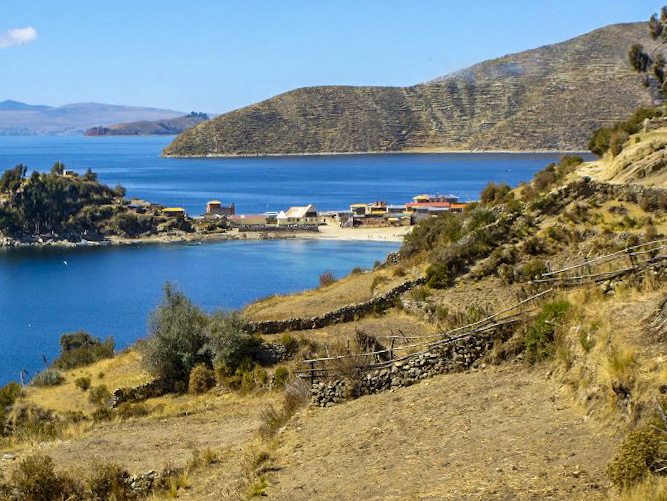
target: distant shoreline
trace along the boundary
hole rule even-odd
[[[405,150],[406,151],[350,152],[328,152],[306,153],[285,153],[241,154],[217,154],[195,155],[186,155],[162,154],[160,158],[251,158],[274,157],[300,157],[323,156],[352,156],[375,155],[395,155],[418,154],[428,155],[443,154],[510,154],[514,155],[529,154],[555,154],[564,155],[568,154],[585,155],[592,155],[591,151],[581,150]]]
[[[223,233],[204,234],[158,235],[141,238],[130,238],[110,237],[101,241],[85,241],[73,242],[66,240],[24,241],[0,239],[0,249],[51,248],[62,248],[69,249],[93,247],[119,247],[149,245],[153,244],[176,245],[198,245],[204,243],[212,243],[226,241],[255,241],[278,240],[327,240],[373,242],[392,242],[399,243],[403,241],[403,237],[410,231],[411,227],[352,228],[345,228],[322,226],[322,231],[314,232],[297,231],[293,232],[245,232],[231,231]]]

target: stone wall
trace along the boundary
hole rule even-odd
[[[403,360],[397,360],[387,367],[371,371],[358,378],[352,379],[340,377],[313,382],[311,391],[314,404],[324,408],[354,397],[382,392],[394,388],[409,386],[421,380],[445,373],[467,370],[493,347],[496,342],[504,342],[512,335],[515,329],[511,326],[503,326],[496,331],[455,339],[448,343]]]
[[[250,322],[249,327],[252,332],[263,334],[272,334],[293,331],[316,329],[339,323],[348,322],[372,312],[383,311],[394,304],[399,295],[417,286],[425,283],[424,277],[413,280],[407,281],[383,294],[363,303],[351,304],[317,317],[307,318],[294,318],[283,320],[275,320]]]
[[[650,119],[646,118],[643,123],[643,132],[649,132],[658,129],[662,128],[667,127],[667,117],[655,117],[657,118]]]

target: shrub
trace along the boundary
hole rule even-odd
[[[152,412],[149,406],[142,402],[134,403],[128,402],[124,402],[117,407],[116,412],[119,417],[124,420],[134,417],[143,417],[148,415]]]
[[[364,269],[360,267],[355,267],[351,270],[350,275],[358,275],[363,273],[364,271]]]
[[[211,316],[207,330],[207,339],[203,349],[209,355],[215,367],[224,367],[229,374],[233,373],[236,369],[242,366],[249,366],[255,353],[261,344],[259,337],[249,332],[248,323],[238,312],[227,312],[217,311]]]
[[[422,285],[413,288],[410,290],[410,294],[413,300],[418,301],[425,301],[432,293],[431,289],[426,286]]]
[[[114,414],[113,410],[106,407],[100,407],[93,412],[92,415],[93,420],[95,423],[104,421],[108,421],[112,419]]]
[[[494,182],[490,182],[483,190],[480,197],[482,204],[487,205],[496,205],[504,201],[504,200],[511,190],[510,186],[506,183],[502,183],[498,185]]]
[[[141,345],[142,356],[142,364],[153,376],[171,383],[186,382],[193,367],[199,363],[205,363],[207,357],[202,353],[207,340],[205,333],[208,321],[205,314],[190,302],[181,291],[166,282],[164,289],[164,298],[162,303],[151,315],[149,319],[149,339]]]
[[[285,347],[287,351],[288,355],[292,355],[298,350],[299,346],[299,341],[288,333],[284,333],[282,336],[282,343]]]
[[[661,439],[659,432],[647,426],[630,433],[620,446],[614,458],[607,468],[607,474],[614,484],[620,487],[629,487],[640,481],[650,472],[658,458]]]
[[[59,385],[63,383],[65,379],[57,370],[50,369],[46,369],[35,376],[30,382],[30,384],[36,386],[40,387],[49,386],[55,386]]]
[[[87,489],[92,499],[99,500],[112,499],[118,501],[123,501],[136,498],[136,496],[129,485],[130,474],[117,463],[110,462],[94,461],[91,475],[86,482]]]
[[[18,383],[10,382],[2,387],[0,390],[0,411],[7,407],[13,405],[17,398],[22,395],[23,391],[22,387]]]
[[[571,306],[567,301],[559,301],[546,304],[536,318],[532,325],[528,327],[524,337],[524,342],[528,355],[529,361],[533,362],[541,360],[551,355],[554,349],[553,344],[555,340],[555,331],[557,326]]]
[[[274,375],[274,383],[276,388],[284,388],[287,381],[289,377],[289,371],[286,367],[282,366],[278,366],[275,370]]]
[[[111,398],[111,394],[107,388],[103,383],[102,385],[91,387],[89,391],[88,400],[92,403],[98,405],[102,405]]]
[[[333,273],[330,271],[326,271],[319,275],[319,285],[320,287],[324,287],[332,284],[336,282],[336,280],[334,277]]]
[[[541,237],[533,236],[528,238],[523,242],[522,247],[523,252],[528,254],[534,256],[546,253],[547,249],[546,242]]]
[[[370,286],[371,293],[373,293],[379,286],[388,282],[388,278],[383,275],[376,274],[373,278],[373,279]]]
[[[519,269],[519,274],[522,280],[527,281],[534,280],[540,277],[547,272],[547,268],[545,263],[541,260],[537,259],[533,259]]]
[[[82,491],[81,486],[65,475],[60,475],[55,472],[53,459],[43,454],[37,453],[22,460],[17,469],[11,475],[11,485],[20,493],[20,498],[32,501],[50,501],[58,499],[68,499],[81,497]]]
[[[84,376],[77,378],[74,382],[76,386],[85,392],[86,391],[90,388],[91,384],[91,377],[89,376]]]
[[[215,378],[212,370],[207,367],[203,364],[201,364],[194,367],[190,373],[188,389],[190,393],[199,394],[208,392],[215,384]]]
[[[99,360],[113,357],[114,353],[114,343],[113,338],[109,337],[103,342],[99,339],[84,331],[78,331],[78,332],[63,334],[60,340],[60,355],[53,362],[52,366],[60,369],[69,369],[87,365]]]

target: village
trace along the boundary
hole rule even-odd
[[[266,212],[259,214],[237,214],[235,204],[225,205],[219,200],[207,201],[205,214],[193,218],[201,220],[227,220],[231,226],[243,231],[263,231],[267,229],[298,230],[317,230],[319,226],[330,226],[344,228],[410,227],[423,219],[447,212],[462,212],[468,203],[459,201],[458,197],[450,194],[444,195],[436,193],[435,195],[423,194],[413,197],[412,201],[401,205],[391,205],[384,201],[377,201],[370,203],[353,203],[345,210],[318,211],[314,205],[294,206],[279,212]],[[161,209],[163,214],[173,217],[188,217],[183,207],[169,207]]]

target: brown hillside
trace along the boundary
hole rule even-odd
[[[433,81],[407,88],[327,86],[297,89],[256,104],[219,116],[180,135],[163,153],[168,156],[295,154],[338,152],[391,152],[415,150],[474,149],[491,150],[544,149],[584,149],[593,129],[624,118],[639,106],[651,103],[650,92],[642,87],[627,63],[627,47],[636,40],[650,46],[645,22],[609,26],[567,41],[491,60]]]

